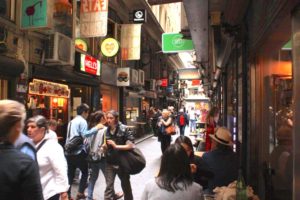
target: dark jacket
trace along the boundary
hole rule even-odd
[[[188,117],[186,113],[180,113],[177,115],[176,122],[179,127],[180,125],[180,116],[183,115],[184,117],[184,122],[185,122],[183,126],[186,126],[189,122]]]
[[[238,173],[238,168],[237,155],[230,149],[216,149],[209,152],[203,154],[202,158],[206,163],[211,170],[213,172],[214,176],[213,178],[209,180],[208,185],[209,192],[212,192],[215,187],[220,186],[226,186],[230,183],[237,179]]]
[[[13,144],[3,144],[3,142],[0,146],[0,200],[43,200],[43,196],[38,167],[36,162],[34,161],[28,156],[22,153],[18,150],[14,148]]]
[[[209,179],[212,179],[214,175],[210,168],[209,167],[206,163],[201,157],[197,156],[194,155],[190,160],[191,163],[196,165],[197,167],[197,171],[193,175],[194,182],[198,183],[199,184],[204,188],[202,189],[207,189],[208,187],[208,183]]]

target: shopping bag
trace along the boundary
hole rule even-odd
[[[125,173],[130,174],[137,174],[141,172],[145,167],[146,165],[146,161],[144,156],[141,151],[137,148],[134,148],[134,149],[126,151],[119,151],[119,163],[120,167]]]
[[[175,135],[176,133],[176,129],[175,125],[171,125],[165,128],[165,133],[168,135]]]

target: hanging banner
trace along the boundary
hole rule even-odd
[[[185,69],[180,69],[178,70],[178,74],[179,80],[196,80],[194,79],[199,80],[201,77],[199,71],[199,69],[195,68],[183,68]]]
[[[81,0],[80,19],[80,37],[86,38],[87,37],[102,37],[107,35],[107,29],[108,7],[108,0]]]
[[[68,85],[60,84],[52,82],[37,79],[33,79],[33,81],[29,83],[29,94],[42,95],[47,96],[51,96],[60,97],[69,98],[70,92]]]
[[[141,35],[141,25],[143,24],[123,24],[121,28],[121,46],[122,60],[139,60],[140,58],[140,51]]]
[[[117,86],[130,86],[130,68],[117,68]]]

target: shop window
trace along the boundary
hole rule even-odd
[[[14,0],[0,0],[0,17],[4,17],[13,21],[15,21],[15,5],[16,1]]]

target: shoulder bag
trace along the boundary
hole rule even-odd
[[[176,129],[175,125],[172,124],[170,125],[169,126],[165,128],[165,131],[166,135],[175,135],[176,133]]]
[[[137,148],[134,148],[134,149],[126,151],[119,151],[119,164],[123,171],[128,174],[137,174],[141,172],[145,167],[146,165],[146,161],[144,156],[141,151]]]
[[[68,141],[65,145],[65,150],[67,153],[71,153],[79,149],[83,143],[83,139],[81,135],[77,136],[75,136]],[[68,134],[68,139],[70,138],[71,122],[70,122]]]

